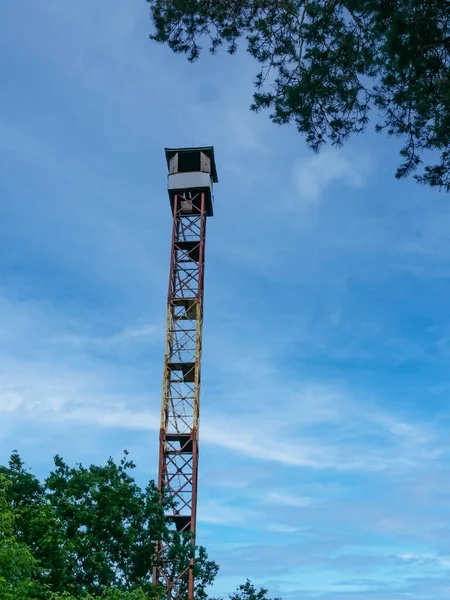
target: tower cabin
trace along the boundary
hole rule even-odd
[[[213,184],[218,182],[218,179],[214,156],[214,147],[181,148],[175,149],[166,147],[165,152],[168,169],[168,191],[173,213],[175,196],[179,196],[182,204],[182,209],[185,214],[196,213],[200,210],[200,194],[205,193],[205,207],[207,216],[213,216]]]

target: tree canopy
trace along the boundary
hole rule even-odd
[[[26,544],[19,542],[14,534],[15,524],[15,516],[7,497],[11,488],[10,480],[0,474],[0,597],[4,600],[25,600],[34,596],[41,590],[33,580],[38,570],[38,564],[31,551]]]
[[[87,468],[80,464],[70,468],[59,455],[54,458],[54,468],[42,483],[26,469],[18,453],[13,453],[7,466],[0,466],[0,515],[2,527],[0,531],[0,584],[6,580],[18,599],[15,581],[32,583],[39,592],[34,596],[28,591],[24,598],[39,597],[43,590],[69,598],[95,598],[110,594],[112,598],[159,598],[165,590],[151,583],[156,539],[170,539],[170,559],[174,569],[184,570],[190,559],[193,545],[179,534],[168,529],[164,516],[164,504],[153,481],[149,482],[145,489],[140,488],[130,473],[135,466],[125,453],[119,464],[110,458],[104,466],[91,465]],[[213,582],[218,569],[214,561],[210,560],[204,547],[196,547],[196,597],[206,598],[206,586]]]
[[[135,466],[126,451],[118,464],[111,457],[105,465],[70,466],[59,456],[54,457],[54,468],[42,482],[28,470],[17,452],[12,453],[8,464],[0,467],[0,600],[7,600],[161,600],[165,595],[164,587],[152,585],[151,579],[157,539],[169,541],[169,550],[166,559],[175,572],[183,572],[195,552],[195,597],[199,600],[207,600],[207,587],[213,583],[218,571],[218,565],[209,558],[205,548],[192,545],[190,536],[169,530],[164,515],[167,499],[161,499],[153,480],[143,489],[137,484],[131,473]],[[258,590],[248,581],[230,596],[230,600],[268,600],[264,588]],[[181,582],[181,592],[187,596],[187,591]]]
[[[252,110],[269,109],[272,122],[279,124],[294,123],[312,149],[318,152],[327,142],[340,147],[351,135],[366,131],[371,119],[376,129],[402,140],[401,163],[396,172],[397,179],[413,174],[416,181],[450,191],[450,0],[148,0],[153,24],[152,40],[167,44],[173,51],[186,54],[190,62],[197,59],[205,43],[213,54],[224,44],[231,55],[237,51],[239,40],[244,39],[248,51],[259,64]]]
[[[235,592],[229,596],[230,600],[269,600],[267,597],[268,590],[265,588],[261,588],[257,589],[251,582],[252,581],[248,580],[244,584],[239,586]],[[278,598],[277,600],[282,600]]]

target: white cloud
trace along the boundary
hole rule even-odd
[[[298,528],[292,526],[280,524],[269,524],[267,527],[268,530],[277,533],[287,534],[294,533],[298,532]]]
[[[425,563],[446,569],[450,569],[450,556],[446,555],[439,555],[432,553],[400,553],[395,556],[399,559],[405,562],[419,563],[417,562]]]
[[[396,429],[392,419],[387,430],[379,413],[365,413],[354,404],[346,403],[336,407],[344,424],[349,414],[361,413],[354,426],[369,432],[382,428],[380,434],[387,436],[383,446],[374,446],[363,438],[354,438],[353,430],[346,431],[334,414],[323,411],[318,401],[321,420],[310,418],[305,422],[300,421],[292,431],[288,428],[293,410],[287,410],[285,420],[270,412],[260,414],[249,420],[244,410],[239,419],[216,410],[208,414],[201,424],[201,441],[254,459],[297,467],[320,469],[374,471],[401,466],[412,466],[419,460],[425,460],[427,455],[422,446],[431,438],[418,436],[417,440],[408,438],[403,446],[403,438],[391,433],[392,428]],[[114,379],[111,373],[84,374],[67,368],[43,374],[42,367],[21,365],[14,367],[10,364],[0,379],[0,411],[11,420],[18,418],[43,423],[55,422],[94,426],[105,429],[115,428],[124,430],[147,431],[157,430],[159,426],[159,396],[143,394],[114,392]],[[296,497],[280,492],[272,492],[269,500],[289,506],[306,506],[311,500],[304,497]],[[324,434],[313,431],[316,426],[328,427]],[[297,405],[301,398],[301,391],[296,399]],[[331,394],[335,402],[337,397]],[[252,401],[249,397],[249,409]]]
[[[353,188],[360,188],[364,186],[369,171],[367,160],[363,157],[348,158],[342,149],[325,149],[319,153],[297,161],[294,166],[294,183],[302,199],[309,202],[317,202],[327,189],[334,183]]]
[[[165,337],[164,324],[162,321],[158,324],[149,324],[137,326],[129,326],[115,333],[101,336],[88,336],[68,334],[57,337],[57,341],[78,347],[90,346],[107,347],[118,347],[152,343],[159,344],[162,349]]]
[[[200,499],[199,503],[198,518],[200,522],[204,523],[222,525],[243,525],[248,526],[250,522],[255,521],[262,516],[258,511],[247,509],[240,506],[233,506],[219,501],[211,500],[207,500],[203,501]]]
[[[303,507],[308,506],[316,502],[314,498],[303,496],[297,496],[283,492],[271,492],[267,494],[266,498],[268,502],[275,504],[292,507]]]
[[[206,395],[201,426],[201,442],[262,462],[317,469],[376,471],[400,467],[405,468],[436,457],[439,451],[432,431],[401,416],[381,410],[363,397],[354,399],[346,390],[310,382],[294,375],[287,377],[270,350],[262,350],[249,344],[236,346],[231,337],[219,336],[220,346],[217,353],[210,347],[209,356],[215,357],[220,353],[230,357],[225,363],[209,359],[206,366],[214,379],[230,381],[226,392],[208,389],[207,380],[203,390]],[[0,299],[8,327],[0,340],[0,397],[0,410],[13,427],[17,418],[41,422],[75,423],[109,429],[151,431],[159,428],[160,384],[147,388],[145,380],[150,368],[146,361],[135,371],[128,371],[124,363],[118,371],[115,361],[141,348],[143,342],[157,342],[159,347],[153,373],[159,382],[162,375],[163,330],[155,325],[131,326],[98,336],[87,329],[79,334],[75,321],[66,323],[59,312],[35,303],[9,301]],[[13,347],[13,329],[18,337],[28,340],[26,346]],[[113,360],[98,361],[97,355],[106,349]],[[283,504],[297,506],[305,499],[285,499]],[[218,402],[211,404],[208,397],[215,397]]]

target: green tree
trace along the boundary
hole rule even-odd
[[[190,559],[195,555],[194,571],[195,593],[194,593],[196,600],[206,600],[208,597],[206,590],[214,581],[219,569],[218,565],[214,561],[210,560],[204,547],[197,547],[192,544],[190,532],[184,532],[170,531],[168,536],[165,541],[170,542],[167,547],[164,556],[165,567],[164,570],[175,583],[174,596],[187,597],[188,593],[188,578]],[[182,572],[186,575],[180,578],[176,577]]]
[[[311,148],[317,152],[326,142],[339,146],[352,135],[366,130],[371,109],[376,130],[403,139],[402,162],[395,175],[400,178],[414,173],[415,180],[450,191],[450,0],[148,0],[154,29],[150,38],[168,44],[173,51],[187,54],[191,62],[199,57],[202,43],[206,42],[213,53],[224,43],[230,53],[236,52],[239,39],[244,38],[249,53],[260,63],[252,110],[269,109],[271,119],[278,124],[294,123]],[[424,165],[424,155],[432,163]],[[416,171],[422,163],[423,169]]]
[[[100,597],[104,600],[148,600],[148,595],[140,588],[131,591],[127,591],[116,589],[109,589],[104,591]],[[96,597],[89,594],[84,594],[81,596],[74,596],[68,593],[64,592],[62,593],[50,593],[48,596],[48,600],[95,600]]]
[[[17,540],[28,547],[31,551],[35,560],[44,566],[39,572],[38,579],[43,584],[55,584],[57,590],[59,582],[64,581],[69,577],[69,568],[66,561],[66,545],[61,528],[54,510],[46,498],[46,488],[33,474],[26,470],[18,452],[13,452],[7,466],[0,466],[0,476],[8,480],[8,485],[5,491],[7,501],[14,517],[14,534]]]
[[[34,577],[38,571],[38,565],[29,548],[24,543],[18,542],[14,534],[14,514],[7,497],[11,485],[6,477],[0,475],[0,600],[25,600],[43,597],[45,590],[34,581]]]
[[[247,580],[244,584],[240,585],[237,589],[233,594],[229,595],[229,600],[270,600],[267,596],[268,590],[262,587],[258,589],[252,584],[250,580]],[[274,600],[282,600],[278,598]]]
[[[170,545],[171,560],[176,568],[183,568],[188,565],[192,552],[196,552],[198,560],[196,567],[198,598],[205,597],[205,586],[212,582],[217,572],[217,565],[209,560],[204,548],[196,548],[168,530],[164,516],[164,507],[153,481],[142,491],[130,473],[136,467],[126,452],[118,465],[110,458],[104,466],[91,465],[87,468],[80,464],[70,468],[59,455],[54,458],[55,467],[42,484],[27,470],[16,451],[11,457],[8,466],[0,467],[0,474],[10,483],[5,490],[5,499],[14,514],[13,531],[17,541],[28,546],[41,567],[35,579],[54,593],[80,598],[99,597],[113,593],[119,598],[128,598],[125,593],[135,593],[128,597],[132,600],[141,592],[150,597],[160,597],[161,589],[150,582],[155,554],[155,542],[163,537],[174,543]]]

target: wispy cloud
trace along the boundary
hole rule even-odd
[[[421,462],[435,459],[441,451],[432,430],[388,415],[379,409],[364,407],[364,400],[360,402],[326,387],[313,387],[295,379],[281,384],[283,374],[277,374],[280,384],[273,380],[270,387],[259,386],[251,391],[245,387],[253,382],[242,380],[242,393],[247,396],[247,406],[237,416],[209,407],[201,425],[202,442],[260,461],[267,461],[291,466],[318,469],[369,471],[413,467]],[[20,413],[22,420],[68,422],[107,428],[145,431],[159,428],[159,395],[151,398],[141,392],[116,390],[117,374],[113,368],[88,374],[68,367],[44,371],[42,365],[16,366],[10,362],[6,377],[0,379],[3,389],[3,408],[11,414]],[[304,502],[304,498],[297,499],[279,494],[274,496],[280,504]],[[285,402],[272,407],[273,393],[284,389]],[[252,414],[257,405],[263,412]],[[295,395],[288,390],[297,388]]]
[[[139,345],[157,344],[162,348],[165,337],[165,333],[162,322],[157,324],[146,324],[133,326],[129,326],[115,333],[102,335],[103,336],[94,335],[90,336],[69,334],[60,336],[56,341],[76,347],[90,347],[110,348],[131,347]]]
[[[316,499],[305,496],[296,496],[288,493],[282,492],[269,492],[266,498],[268,502],[279,505],[283,506],[298,507],[304,507],[313,504]]]
[[[216,500],[208,499],[210,500],[200,500],[199,507],[199,522],[207,524],[212,524],[224,526],[234,525],[235,526],[250,526],[261,519],[262,513],[254,509],[250,509],[236,505],[232,505]]]
[[[368,159],[360,156],[347,157],[342,150],[334,149],[325,149],[319,153],[299,160],[295,163],[293,174],[295,186],[302,200],[312,202],[318,201],[327,189],[334,184],[338,186],[354,188],[361,188],[367,184],[367,179],[370,173]]]

